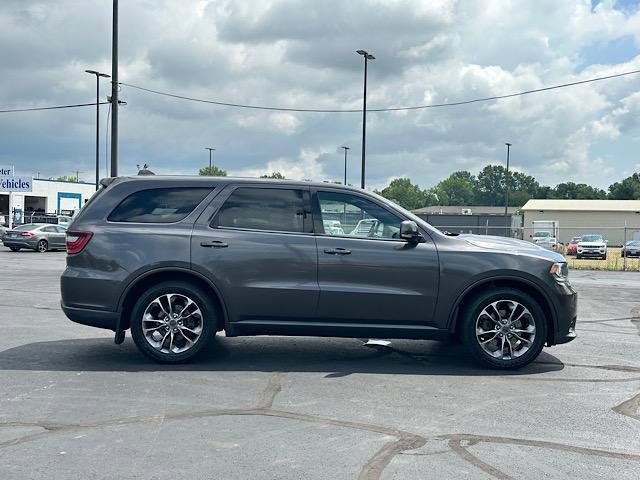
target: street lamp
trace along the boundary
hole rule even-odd
[[[340,148],[344,149],[344,184],[346,187],[347,183],[347,151],[351,148],[347,146],[343,146]]]
[[[94,70],[85,70],[86,73],[93,75],[95,75],[96,79],[96,147],[96,170],[95,181],[96,191],[99,187],[99,170],[100,166],[99,159],[99,126],[100,122],[99,119],[100,91],[100,83],[99,81],[100,77],[106,78],[110,78],[109,74],[105,74]]]
[[[509,186],[509,171],[510,151],[511,143],[506,142],[505,144],[507,147],[506,170],[505,187],[505,232],[507,237],[511,236],[509,231],[508,218],[508,208]]]
[[[212,163],[212,156],[211,158],[212,151],[215,151],[215,148],[205,147],[205,150],[209,150],[209,170],[208,174],[211,175]]]
[[[361,176],[361,188],[364,189],[365,187],[365,161],[366,139],[366,111],[367,89],[367,68],[368,60],[374,60],[375,58],[373,55],[364,50],[361,49],[356,51],[356,53],[364,57],[364,77],[363,100],[363,110],[362,133],[362,146],[361,153],[362,157]]]

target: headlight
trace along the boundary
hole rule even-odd
[[[557,281],[564,282],[568,281],[568,272],[569,274],[568,265],[566,262],[557,262],[552,265],[550,269],[550,273]]]

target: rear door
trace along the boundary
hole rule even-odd
[[[315,191],[313,198],[318,250],[318,278],[320,289],[318,316],[325,321],[337,321],[341,323],[366,323],[382,325],[427,326],[433,323],[433,314],[438,294],[439,268],[437,251],[433,242],[424,231],[424,242],[413,244],[399,238],[400,223],[405,219],[385,205],[358,193],[326,189]]]
[[[60,233],[57,226],[52,225],[41,228],[41,232],[43,232],[46,239],[48,243],[50,248],[60,248],[65,245],[65,235]]]
[[[191,248],[192,268],[207,276],[219,289],[224,299],[230,321],[242,324],[250,330],[277,321],[304,321],[315,317],[318,297],[316,240],[313,235],[313,223],[309,188],[294,186],[266,186],[262,184],[230,185],[207,207],[194,226]]]

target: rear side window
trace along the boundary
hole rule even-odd
[[[290,189],[256,188],[241,187],[236,189],[225,202],[214,219],[211,226],[298,233],[312,233],[312,220],[310,210],[309,192],[305,190]]]
[[[123,200],[109,215],[108,220],[114,222],[161,223],[172,223],[182,220],[193,211],[196,207],[212,190],[211,188],[200,188],[183,187],[179,188],[163,188],[143,190],[132,194]]]

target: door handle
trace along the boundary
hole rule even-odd
[[[351,254],[350,250],[343,248],[340,247],[336,248],[332,248],[324,249],[324,253],[329,254],[336,255],[346,255]]]
[[[215,241],[206,241],[200,242],[201,247],[216,248],[224,248],[228,247],[228,244],[222,241],[218,240],[213,240]]]

